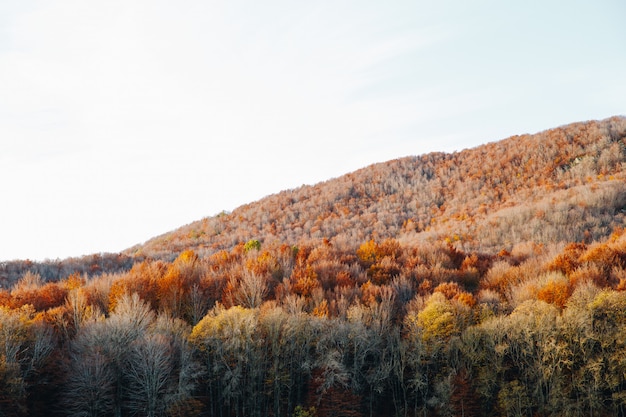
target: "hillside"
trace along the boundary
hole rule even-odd
[[[334,180],[276,194],[228,213],[190,224],[121,254],[98,255],[39,264],[21,261],[0,264],[0,363],[0,416],[98,416],[102,415],[247,417],[484,416],[626,416],[626,257],[625,198],[626,118],[617,118],[574,124],[533,135],[515,137],[461,152],[405,158],[371,166]]]
[[[450,241],[460,249],[494,253],[525,242],[546,243],[595,240],[608,236],[614,228],[625,224],[623,209],[626,205],[625,161],[626,117],[614,117],[606,120],[572,124],[532,135],[521,135],[452,154],[438,153],[403,158],[373,165],[332,180],[281,192],[222,214],[195,222],[130,249],[125,253],[171,258],[185,249],[192,249],[202,255],[231,247],[254,238],[261,241],[272,240],[293,244],[306,240],[327,238],[334,244],[351,246],[368,239],[396,238],[405,241],[435,242]]]

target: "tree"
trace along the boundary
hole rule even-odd
[[[128,367],[133,344],[145,335],[148,328],[153,322],[155,317],[149,306],[135,293],[131,295],[123,295],[118,301],[114,311],[108,319],[100,317],[84,323],[72,343],[71,348],[73,353],[68,368],[68,379],[64,402],[74,414],[99,415],[112,415],[120,417],[124,414],[128,392]]]
[[[599,405],[610,404],[610,408],[598,407],[599,410],[616,414],[626,412],[626,361],[623,356],[626,351],[626,293],[609,290],[603,290],[597,294],[589,305],[589,311],[591,318],[592,333],[597,344],[598,349],[587,365],[588,373],[593,376],[593,386],[598,394],[603,394],[607,397],[602,398]]]
[[[100,349],[95,348],[88,352],[82,350],[74,353],[70,356],[71,363],[68,370],[68,380],[65,385],[64,397],[62,402],[69,415],[76,415],[88,417],[99,417],[113,414],[115,407],[115,379],[114,370],[109,359]]]
[[[191,327],[184,321],[161,313],[149,330],[149,335],[163,338],[168,347],[169,359],[171,366],[169,379],[167,383],[167,390],[163,400],[166,405],[167,414],[173,416],[192,416],[201,412],[201,404],[192,396],[201,373],[200,366],[194,358],[192,348],[189,342]]]
[[[54,348],[54,342],[51,330],[46,323],[35,318],[33,306],[24,306],[13,311],[6,307],[0,307],[0,410],[8,416],[14,416],[27,415],[29,410],[26,402],[29,392],[37,383],[36,377],[41,370]]]
[[[356,251],[357,255],[363,266],[367,268],[368,275],[375,284],[385,284],[390,281],[392,277],[397,276],[400,272],[400,267],[398,260],[401,256],[402,252],[398,242],[393,239],[386,239],[381,244],[377,244],[373,239],[362,244]]]
[[[132,413],[152,417],[164,416],[168,407],[168,386],[173,378],[173,355],[169,341],[164,335],[156,334],[148,334],[133,343],[127,367],[128,391],[127,395],[128,408]]]
[[[232,276],[227,286],[225,293],[225,300],[230,305],[239,305],[248,308],[256,308],[260,306],[269,292],[267,278],[250,271],[245,271],[241,277]]]
[[[367,406],[370,416],[374,415],[375,407],[384,392],[390,387],[389,380],[393,366],[394,342],[397,342],[392,325],[394,302],[394,293],[392,289],[384,286],[381,290],[381,302],[374,302],[367,306],[353,305],[348,311],[349,350],[351,357],[350,375],[352,389],[362,392],[367,400]]]
[[[247,252],[254,250],[259,251],[261,247],[261,243],[258,240],[254,239],[250,239],[244,246],[244,251]]]
[[[292,332],[293,328],[289,326],[289,317],[282,308],[271,304],[266,304],[261,308],[258,324],[259,335],[265,342],[261,347],[265,361],[265,390],[271,398],[268,405],[271,409],[274,416],[278,417],[284,414],[285,402],[289,408],[290,393],[293,386],[291,364],[290,347],[296,337]]]
[[[450,401],[452,408],[454,411],[454,415],[464,417],[481,416],[480,401],[476,392],[472,384],[470,377],[465,369],[461,369],[454,377],[452,383],[452,391]]]
[[[193,329],[190,336],[190,341],[199,354],[206,372],[205,381],[206,395],[210,398],[211,414],[216,416],[223,405],[224,409],[229,410],[237,415],[256,416],[261,414],[262,402],[261,398],[263,379],[263,359],[260,354],[256,340],[256,332],[258,316],[258,310],[248,309],[237,305],[227,309],[220,305],[216,305]]]
[[[453,306],[441,293],[433,293],[430,298],[426,301],[426,305],[424,309],[417,314],[417,323],[422,329],[422,336],[426,342],[444,342],[459,330],[457,323]]]
[[[189,307],[194,305],[190,301],[190,297],[194,285],[198,285],[205,272],[203,266],[199,261],[198,257],[193,251],[189,250],[181,253],[178,257],[168,268],[164,276],[157,281],[157,291],[160,309],[168,312],[175,317],[185,319],[190,323],[192,320],[193,311]]]
[[[311,265],[305,264],[298,262],[294,268],[290,278],[291,288],[295,294],[307,297],[311,296],[315,289],[320,288],[320,284],[317,274]]]

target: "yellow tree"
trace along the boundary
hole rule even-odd
[[[417,324],[422,328],[422,337],[426,343],[439,341],[444,342],[448,340],[451,336],[459,331],[455,314],[454,306],[449,302],[442,293],[436,292],[431,295],[426,302],[424,309],[417,314]]]
[[[222,305],[218,304],[193,328],[189,340],[201,356],[205,366],[205,394],[210,400],[211,414],[216,415],[221,414],[221,410],[229,410],[238,415],[256,415],[257,408],[262,402],[259,398],[259,394],[263,392],[263,359],[260,355],[256,343],[256,335],[258,323],[258,309],[252,309],[236,306],[226,309]]]

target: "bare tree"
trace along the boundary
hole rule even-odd
[[[248,308],[256,308],[260,306],[267,295],[269,290],[267,279],[266,277],[246,270],[236,284],[232,283],[235,289],[232,297],[236,304]]]
[[[150,325],[154,320],[154,314],[146,303],[141,300],[137,294],[123,295],[118,302],[115,310],[108,319],[97,318],[84,322],[72,344],[73,355],[69,366],[68,379],[65,402],[75,415],[99,415],[101,408],[110,404],[113,408],[106,412],[107,415],[122,416],[126,391],[127,366],[134,342],[144,336]],[[92,386],[94,391],[89,403],[82,400],[81,393],[92,390]]]
[[[163,416],[167,409],[167,396],[168,386],[171,380],[173,371],[173,357],[170,342],[164,335],[159,334],[145,335],[133,343],[126,372],[129,383],[127,395],[128,403],[128,408],[132,413],[149,417],[156,417]]]
[[[46,324],[33,320],[34,312],[32,306],[25,306],[19,309],[13,310],[0,306],[0,415],[20,415],[27,412],[25,403],[29,389],[37,382],[33,379],[53,350],[54,342],[50,328]]]
[[[191,287],[189,297],[189,301],[188,305],[189,315],[192,325],[194,325],[198,323],[206,313],[209,307],[209,301],[208,297],[204,294],[199,284],[195,282]]]
[[[70,368],[68,370],[69,379],[65,387],[65,394],[62,402],[70,416],[83,417],[97,417],[111,415],[114,409],[114,383],[115,379],[113,369],[109,360],[100,350],[95,349],[91,352],[78,352],[72,355]]]

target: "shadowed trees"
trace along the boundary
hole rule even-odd
[[[171,408],[192,394],[194,373],[186,339],[188,331],[187,325],[166,316],[156,317],[147,304],[136,294],[121,296],[110,318],[96,317],[81,327],[70,347],[72,353],[68,367],[68,379],[64,396],[64,405],[72,414],[93,416],[108,415],[122,416],[129,412],[153,417],[168,415]]]

